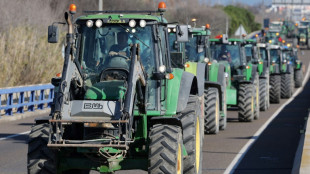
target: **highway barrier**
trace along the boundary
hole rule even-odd
[[[54,96],[54,86],[51,84],[42,84],[40,85],[26,86],[7,88],[0,88],[0,99],[1,103],[0,108],[1,114],[2,116],[2,113],[6,115],[11,116],[13,115],[14,111],[16,111],[16,113],[23,113],[26,111],[35,111],[35,109],[43,110],[46,107],[50,107],[52,103]]]

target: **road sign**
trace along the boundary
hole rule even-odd
[[[242,24],[240,24],[240,25],[236,31],[235,34],[235,36],[242,36],[243,34],[247,35],[247,33],[244,28]]]

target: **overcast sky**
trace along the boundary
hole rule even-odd
[[[210,0],[214,3],[219,3],[225,5],[227,5],[238,2],[250,5],[254,5],[259,3],[264,2],[265,5],[271,5],[272,1],[273,0]],[[204,0],[207,1],[211,1],[209,0]]]

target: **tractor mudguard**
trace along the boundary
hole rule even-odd
[[[184,110],[186,107],[191,90],[191,88],[196,86],[197,88],[197,84],[192,84],[194,83],[192,82],[196,83],[197,79],[195,77],[192,73],[187,72],[183,72],[180,84],[179,95],[178,99],[177,108],[176,112],[180,112]],[[194,77],[195,78],[195,82],[194,79]]]
[[[165,124],[178,126],[183,130],[182,126],[182,122],[181,122],[180,118],[176,117],[152,117],[150,120],[150,127],[151,127],[156,124]]]
[[[205,70],[206,64],[204,63],[197,63],[197,76],[196,74],[197,79],[198,95],[201,96],[204,94],[204,84],[205,74],[206,68]]]
[[[36,125],[45,123],[49,123],[49,121],[50,117],[48,116],[42,116],[44,117],[39,117],[35,119],[35,123]]]
[[[222,101],[223,99],[222,95],[223,93],[221,92],[225,89],[222,89],[223,85],[221,83],[217,82],[206,81],[205,84],[205,89],[207,89],[209,87],[217,88],[218,89],[220,102],[219,101],[220,105],[220,109],[224,108],[223,107],[222,105],[223,101]]]

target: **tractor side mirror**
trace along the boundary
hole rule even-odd
[[[48,26],[48,43],[56,43],[58,42],[59,34],[58,26],[56,25],[52,25]]]
[[[188,42],[189,40],[188,30],[188,26],[186,25],[177,25],[176,30],[177,41],[180,42]]]

